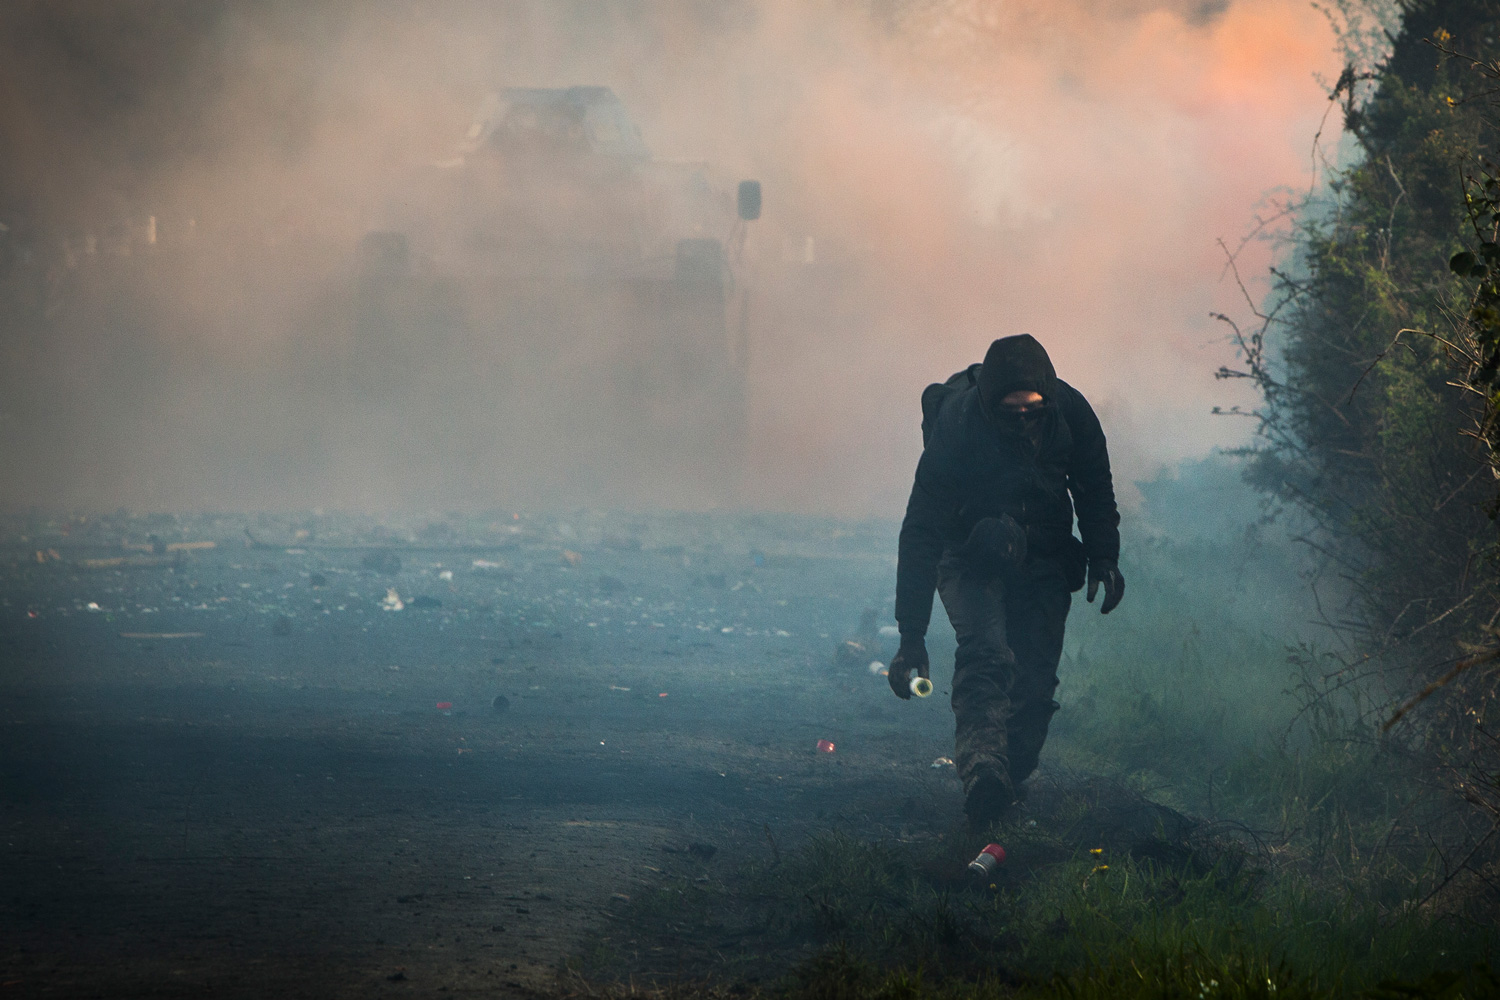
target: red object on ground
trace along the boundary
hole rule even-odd
[[[825,753],[835,753],[835,744],[828,740],[820,738],[817,742],[817,751]]]
[[[996,843],[990,843],[985,846],[977,857],[969,865],[969,870],[977,875],[988,878],[1005,860],[1006,853],[1003,847]]]
[[[444,701],[436,703],[436,708],[440,710],[447,710],[453,707],[451,702]]]

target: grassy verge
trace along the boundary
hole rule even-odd
[[[965,866],[986,840],[956,828],[912,843],[830,832],[746,866],[722,886],[673,885],[637,903],[625,922],[675,949],[677,982],[716,981],[811,1000],[915,1000],[927,997],[1262,997],[1500,997],[1497,923],[1490,897],[1430,897],[1445,863],[1432,838],[1433,795],[1409,749],[1380,742],[1357,692],[1324,689],[1321,658],[1305,646],[1278,643],[1246,622],[1263,621],[1281,598],[1254,590],[1224,550],[1155,544],[1135,554],[1131,613],[1101,621],[1082,604],[1065,662],[1053,737],[1025,813],[991,832],[1010,854],[991,885],[970,882]]]

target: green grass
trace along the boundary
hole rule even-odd
[[[950,997],[1167,998],[1500,997],[1500,985],[1487,969],[1500,966],[1493,896],[1449,894],[1434,905],[1426,898],[1443,874],[1432,840],[1441,792],[1424,782],[1417,753],[1377,738],[1369,703],[1357,689],[1330,689],[1328,660],[1300,640],[1283,643],[1255,627],[1282,598],[1257,591],[1223,548],[1153,543],[1127,555],[1134,572],[1128,613],[1104,619],[1080,602],[1061,676],[1060,711],[1044,759],[1049,776],[1033,793],[1028,816],[995,832],[1011,856],[991,886],[966,882],[965,867],[984,841],[955,828],[937,839],[906,843],[827,833],[744,868],[719,897],[678,885],[639,906],[633,919],[681,933],[687,925],[712,927],[722,953],[733,941],[741,955],[718,966],[722,974],[783,973],[775,985],[755,989],[808,1000],[913,1000]]]
[[[1370,705],[1358,688],[1329,689],[1330,662],[1298,636],[1279,642],[1267,624],[1290,619],[1288,588],[1258,588],[1254,558],[1224,546],[1150,542],[1126,554],[1133,572],[1129,606],[1105,620],[1080,601],[1072,625],[1047,763],[1063,793],[1045,801],[1038,825],[1001,832],[1012,859],[992,890],[953,882],[979,843],[955,831],[936,845],[865,844],[837,834],[816,838],[777,870],[758,873],[770,931],[817,941],[824,949],[787,982],[790,993],[806,997],[1031,996],[1064,997],[1472,997],[1500,995],[1489,968],[1500,953],[1492,903],[1419,906],[1441,873],[1422,821],[1434,799],[1412,754],[1377,738]],[[1112,786],[1186,813],[1221,821],[1212,834],[1117,837],[1098,855],[1080,834],[1111,823],[1097,791]]]
[[[940,996],[951,993],[1075,997],[1326,997],[1371,995],[1386,983],[1388,995],[1438,996],[1443,983],[1461,990],[1453,996],[1484,996],[1492,981],[1476,968],[1497,952],[1494,930],[1409,913],[1392,917],[1311,891],[1298,880],[1283,882],[1258,869],[1228,862],[1200,872],[1122,856],[1080,854],[1031,869],[992,889],[933,882],[932,856],[828,834],[784,862],[784,870],[762,872],[760,887],[772,902],[770,917],[782,935],[819,940],[824,950],[792,974],[788,991],[806,997]],[[1018,834],[1006,837],[1017,860],[1053,853],[1058,845],[1038,836],[1032,844]],[[1394,983],[1420,984],[1411,994],[1392,993]]]

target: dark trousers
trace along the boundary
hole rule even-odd
[[[1051,717],[1059,707],[1053,699],[1071,595],[1062,566],[1051,559],[1034,559],[997,577],[981,578],[965,570],[951,555],[939,564],[938,591],[958,639],[951,701],[956,719],[955,765],[967,792],[981,774],[995,773],[1016,788],[1035,771]]]

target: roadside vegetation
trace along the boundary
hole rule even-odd
[[[1330,8],[1349,30],[1350,67],[1331,87],[1330,108],[1359,152],[1305,200],[1285,206],[1292,227],[1270,297],[1223,321],[1237,339],[1244,364],[1220,376],[1248,379],[1261,391],[1258,444],[1239,459],[1266,501],[1267,521],[1240,534],[1133,541],[1130,609],[1106,630],[1074,618],[1047,769],[1024,814],[991,832],[1011,855],[991,884],[972,884],[963,868],[985,839],[959,831],[893,843],[842,830],[747,864],[726,886],[671,885],[633,910],[640,929],[670,938],[684,957],[674,990],[752,989],[817,1000],[938,997],[1500,997],[1500,739],[1495,731],[1500,659],[1500,489],[1500,8],[1480,0],[1408,2],[1387,35],[1372,10],[1349,1]],[[694,966],[694,928],[712,928],[718,962]],[[1271,539],[1298,534],[1296,555]],[[1304,578],[1289,586],[1286,566],[1296,563]]]
[[[1334,661],[1306,646],[1283,645],[1251,623],[1289,593],[1265,587],[1247,561],[1287,559],[1293,553],[1251,535],[1250,541],[1143,542],[1130,556],[1141,602],[1119,620],[1091,625],[1082,604],[1060,694],[1064,705],[1025,812],[978,837],[959,825],[897,841],[864,835],[857,820],[790,847],[773,842],[720,884],[675,880],[633,900],[622,922],[645,948],[672,956],[673,976],[631,980],[621,955],[599,953],[574,968],[593,989],[619,974],[635,988],[693,995],[728,988],[818,1000],[939,997],[1500,997],[1500,938],[1485,899],[1452,892],[1442,851],[1411,833],[1412,815],[1439,798],[1414,756],[1376,733],[1358,696],[1331,697],[1318,668]],[[965,867],[988,839],[1003,844],[1009,857],[990,882],[974,881]]]

